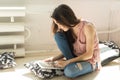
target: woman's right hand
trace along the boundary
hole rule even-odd
[[[51,58],[47,58],[42,61],[48,62],[52,62],[54,58],[55,57],[49,57]]]

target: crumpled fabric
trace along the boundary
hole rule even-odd
[[[16,63],[14,58],[15,58],[14,52],[4,52],[0,53],[0,69],[4,69],[14,67],[16,66]]]
[[[43,69],[39,66],[39,62],[37,61],[30,61],[32,62],[25,63],[24,66],[35,74],[37,77],[45,79],[52,78],[55,76],[59,76],[64,74],[64,70],[62,69]]]

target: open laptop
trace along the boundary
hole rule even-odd
[[[60,67],[55,67],[54,64],[56,63],[52,62],[46,62],[42,60],[40,60],[36,62],[42,69],[64,69]]]

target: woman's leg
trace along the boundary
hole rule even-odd
[[[75,62],[77,63],[72,63],[66,66],[64,70],[64,73],[67,77],[72,78],[85,74],[93,71],[92,65],[88,62]],[[75,57],[71,50],[68,42],[65,34],[66,33],[58,32],[55,34],[55,39],[58,46],[58,47],[61,51],[65,58],[66,57],[68,59],[74,58]]]
[[[68,41],[64,32],[57,32],[55,35],[55,39],[58,47],[64,56],[65,57],[67,58],[65,59],[70,59],[74,57],[75,57],[70,48]]]
[[[70,78],[74,78],[87,73],[94,71],[91,64],[88,62],[75,62],[77,63],[72,63],[66,66],[64,70],[65,77],[66,76]]]

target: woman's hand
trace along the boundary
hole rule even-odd
[[[54,66],[58,67],[62,67],[63,68],[69,64],[70,62],[68,60],[62,61],[64,60],[58,60],[57,62],[56,60]]]
[[[53,57],[49,57],[51,58],[44,59],[43,61],[48,62],[52,62],[53,61]]]

